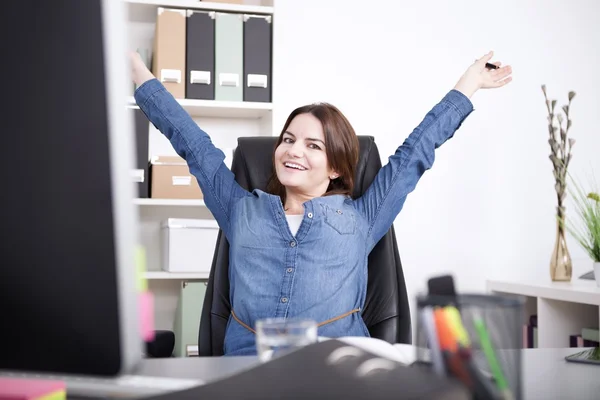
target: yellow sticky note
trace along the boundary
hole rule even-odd
[[[59,390],[37,398],[34,400],[66,400],[66,391],[64,390]]]
[[[138,292],[143,292],[147,291],[147,282],[145,274],[146,270],[146,257],[145,248],[141,245],[136,247],[135,257],[136,269],[136,276],[137,288]]]

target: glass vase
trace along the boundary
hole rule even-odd
[[[557,221],[556,239],[550,265],[550,275],[552,281],[571,281],[572,275],[572,261],[567,246],[564,224],[564,210],[561,214],[559,210],[559,217]],[[560,223],[562,219],[563,223]]]

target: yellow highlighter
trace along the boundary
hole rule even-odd
[[[138,293],[143,293],[148,290],[146,276],[145,277],[146,269],[146,257],[145,248],[142,246],[137,246],[135,250],[135,257],[136,279],[136,286]]]
[[[461,317],[459,312],[457,308],[453,306],[447,306],[443,308],[447,321],[454,336],[458,341],[461,346],[466,348],[470,346],[470,340],[467,332],[463,325]]]

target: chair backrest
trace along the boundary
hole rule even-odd
[[[366,302],[362,316],[372,337],[379,338],[391,343],[411,343],[411,322],[409,306],[405,283],[393,226],[373,249],[368,258],[368,281]],[[222,356],[225,331],[230,312],[229,285],[228,271],[229,265],[229,245],[223,233],[219,232],[201,316],[198,345],[200,356]],[[232,163],[232,170],[238,183],[247,190],[259,189],[265,191],[272,172],[272,155],[277,137],[243,137],[238,139],[238,146],[235,151]],[[382,166],[378,150],[372,136],[359,136],[360,151],[355,180],[354,198],[363,194],[367,189]]]

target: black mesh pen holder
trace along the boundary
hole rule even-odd
[[[416,366],[430,368],[438,375],[457,379],[467,386],[473,395],[473,399],[481,400],[488,399],[522,399],[522,368],[521,361],[524,303],[521,298],[496,295],[470,294],[464,294],[453,296],[417,296],[416,359]]]

